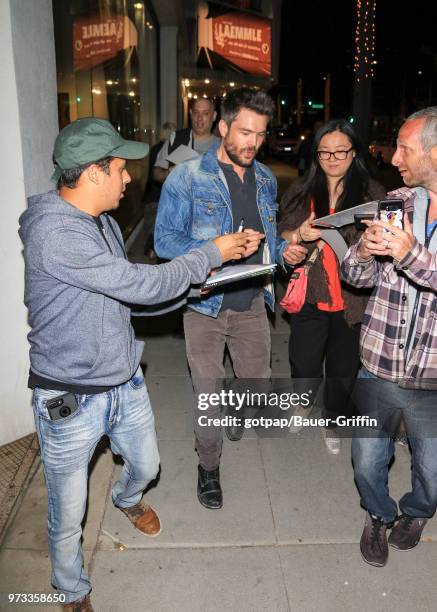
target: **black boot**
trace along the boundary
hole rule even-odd
[[[242,425],[237,421],[230,425],[226,425],[224,428],[227,438],[231,441],[239,441],[242,439],[244,432],[244,425]]]
[[[244,407],[239,410],[230,410],[227,415],[230,424],[224,426],[224,430],[227,437],[230,441],[240,441],[242,438],[244,433],[245,413]]]
[[[220,509],[223,503],[222,492],[220,484],[219,467],[216,468],[210,471],[205,470],[200,464],[198,467],[198,481],[197,492],[199,501],[205,508],[212,509]]]

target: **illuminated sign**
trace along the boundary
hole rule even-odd
[[[224,58],[231,64],[250,74],[266,77],[271,77],[271,24],[269,20],[237,12],[231,12],[218,16],[208,17],[208,9],[204,4],[199,9],[199,47],[204,49],[212,67],[214,61],[210,51]]]
[[[136,28],[129,18],[122,15],[113,14],[107,17],[97,15],[76,19],[73,25],[73,50],[74,70],[88,70],[116,56],[118,52],[126,48],[136,46],[138,38]]]

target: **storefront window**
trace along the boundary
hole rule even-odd
[[[108,119],[123,137],[155,144],[156,128],[158,124],[157,24],[145,0],[138,2],[131,0],[56,0],[53,4],[57,69],[59,124],[61,128],[70,122],[82,117],[94,116]],[[148,158],[137,162],[129,162],[128,168],[133,180],[122,205],[115,215],[124,229],[135,221],[141,213],[141,201],[147,176]]]

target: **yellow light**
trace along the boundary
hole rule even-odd
[[[197,99],[199,97],[197,96],[199,95],[195,94],[193,95],[193,99]]]
[[[209,84],[210,83],[210,79],[206,78],[204,81],[205,84]]]
[[[139,9],[139,10],[143,9],[143,7],[142,3],[139,2],[134,4],[134,8]]]
[[[183,82],[186,87],[189,87],[190,86],[190,82],[189,79],[185,79]]]
[[[107,80],[106,83],[108,85],[113,85],[113,81],[111,80]]]
[[[203,98],[207,98],[207,94],[205,92],[203,95]]]
[[[229,83],[230,87],[234,87],[235,86],[235,82],[231,82]]]
[[[97,88],[92,88],[92,93],[98,95],[102,94],[101,93],[101,90]]]
[[[134,91],[130,91],[128,95],[131,97],[134,97],[135,96],[135,92]]]
[[[188,94],[188,98],[192,99],[191,98],[193,97],[193,95],[190,91]]]
[[[359,81],[358,75],[360,72],[365,79],[373,77],[374,73],[372,66],[376,64],[374,60],[375,42],[375,20],[376,0],[357,0],[357,20],[355,32],[355,46],[354,69],[357,81]]]
[[[132,79],[131,77],[131,82],[136,83],[137,81],[137,80],[134,76]]]

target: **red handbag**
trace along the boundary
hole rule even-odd
[[[298,313],[302,308],[305,301],[306,295],[309,270],[316,260],[320,250],[316,247],[304,265],[296,268],[292,274],[285,294],[280,302],[280,306],[289,313]]]

